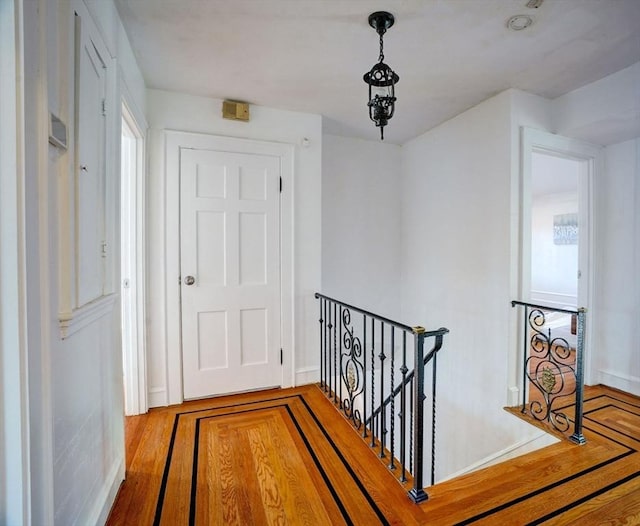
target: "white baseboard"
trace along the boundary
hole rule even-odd
[[[506,407],[515,407],[521,404],[520,397],[520,389],[516,386],[512,386],[508,388],[507,397],[508,402]]]
[[[314,366],[297,369],[295,373],[295,386],[310,384],[319,382],[320,376],[319,367]],[[163,388],[150,388],[148,394],[149,408],[160,407],[164,407],[168,405],[167,401],[166,390]]]
[[[148,394],[149,408],[158,407],[164,407],[168,406],[167,399],[166,389],[162,388],[150,388]]]
[[[620,373],[607,370],[598,370],[598,382],[604,385],[627,392],[628,393],[640,396],[640,378],[626,375]]]
[[[320,367],[315,366],[311,367],[308,367],[297,369],[295,375],[295,385],[298,386],[308,384],[316,383],[320,381],[319,368]]]
[[[458,477],[508,460],[534,451],[553,444],[559,442],[559,439],[554,436],[541,431],[533,437],[523,440],[494,454],[488,456],[464,468],[437,481],[438,483]]]
[[[114,502],[121,484],[125,477],[125,461],[123,457],[120,461],[113,466],[102,489],[99,494],[88,518],[86,524],[94,524],[97,526],[101,526],[105,524]]]

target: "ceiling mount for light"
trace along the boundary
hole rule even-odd
[[[378,62],[362,77],[369,87],[369,98],[368,103],[370,119],[380,128],[381,140],[384,140],[384,127],[393,116],[395,109],[395,85],[399,80],[399,76],[384,62],[383,37],[387,29],[393,26],[395,20],[392,14],[384,11],[377,11],[368,16],[369,25],[376,30],[379,36],[380,50]]]
[[[526,29],[531,26],[533,22],[533,18],[528,15],[515,15],[510,18],[507,22],[507,27],[514,31],[520,31]]]

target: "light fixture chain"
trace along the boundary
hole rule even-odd
[[[380,44],[380,48],[379,61],[380,63],[384,61],[383,42],[383,36],[384,32],[380,32],[379,40]]]

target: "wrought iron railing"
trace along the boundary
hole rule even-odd
[[[522,399],[521,411],[539,421],[548,423],[552,429],[568,436],[570,440],[581,445],[586,442],[582,432],[584,376],[584,341],[586,308],[572,309],[558,308],[518,301],[512,301],[512,307],[519,306],[524,307]],[[550,317],[564,314],[567,321],[560,320],[560,325],[551,323]],[[573,421],[567,411],[574,408]]]
[[[388,460],[388,468],[394,472],[401,483],[410,485],[409,496],[416,503],[426,500],[428,496],[424,489],[425,473],[430,472],[430,484],[434,485],[435,471],[436,389],[437,355],[442,346],[444,335],[450,332],[445,328],[427,332],[423,327],[411,327],[316,292],[315,297],[319,299],[320,347],[320,386],[346,417],[376,451],[381,459]],[[426,415],[425,403],[428,397],[424,385],[430,385],[430,413]],[[433,340],[433,346],[425,355],[425,341]]]

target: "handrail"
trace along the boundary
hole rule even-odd
[[[554,402],[575,394],[574,403],[575,411],[573,423],[573,432],[568,439],[577,444],[584,444],[586,440],[582,432],[584,376],[583,372],[584,362],[584,342],[586,315],[586,308],[567,309],[515,300],[511,302],[512,307],[520,306],[524,307],[523,363],[522,380],[522,412],[539,421],[544,421],[554,430],[564,434],[571,431],[571,419],[563,412],[554,406]],[[560,336],[552,337],[551,329],[546,333],[542,330],[546,322],[545,312],[558,312],[576,316],[577,320],[575,353],[573,359],[568,341]],[[533,397],[527,402],[527,395],[535,387],[534,393],[542,400]],[[569,376],[575,383],[574,388],[564,376]]]
[[[352,305],[350,305],[341,301],[316,292],[315,294],[315,298],[318,299],[322,298],[340,306],[344,307],[377,320],[396,327],[409,332],[414,332],[414,327],[397,322],[373,313]]]
[[[395,398],[401,391],[415,376],[415,369],[411,369],[406,375],[406,379],[402,380],[389,396],[385,399],[382,405],[377,407],[365,422],[365,424],[369,424],[370,420],[376,417],[382,410],[385,407],[390,403],[392,397]],[[431,350],[424,358],[423,362],[423,366],[426,366],[434,356],[441,348],[443,343],[443,335],[448,333],[450,330],[441,328],[437,331],[432,331],[436,333],[436,341],[433,348]]]
[[[403,484],[412,476],[412,487],[407,494],[416,504],[428,498],[423,486],[425,463],[431,467],[431,485],[435,480],[436,357],[443,344],[443,338],[449,331],[445,328],[429,331],[420,326],[410,326],[317,292],[314,297],[319,300],[320,314],[320,386],[356,429],[360,430],[363,438],[370,436],[370,446],[377,449],[380,459],[389,458],[388,468],[394,471]],[[425,407],[426,403],[425,382],[430,382],[430,435],[425,433]],[[435,344],[425,357],[424,343],[427,338],[435,338]],[[431,458],[425,458],[424,451],[429,439],[431,447]],[[413,359],[407,341],[413,337]],[[409,370],[414,364],[422,364],[415,369]],[[429,375],[424,370],[430,362]],[[395,377],[401,377],[397,386]],[[399,448],[399,459],[395,455]]]
[[[582,310],[586,312],[586,309],[582,308],[569,309],[563,308],[557,308],[557,307],[520,301],[513,300],[511,303],[512,307],[516,306],[516,305],[546,310],[564,313],[573,314],[578,314]]]

